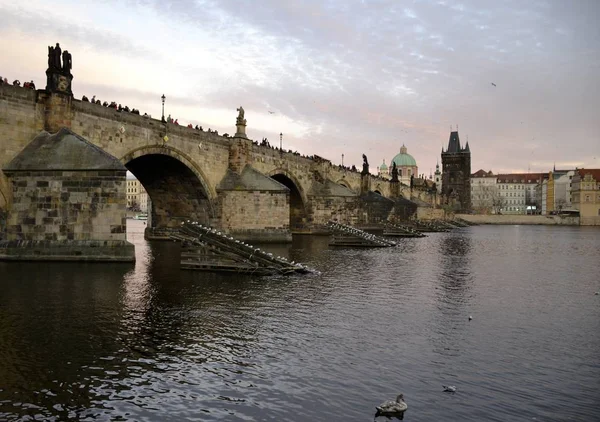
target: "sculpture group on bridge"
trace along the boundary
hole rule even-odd
[[[70,74],[72,67],[72,57],[70,53],[66,50],[61,54],[61,48],[58,42],[55,47],[48,46],[48,69],[52,71],[57,71],[61,72],[65,74]],[[62,57],[62,65],[61,62],[61,55]]]
[[[48,68],[46,71],[47,78],[46,91],[70,95],[72,96],[71,83],[73,76],[71,73],[72,65],[72,55],[66,50],[62,51],[58,42],[55,47],[48,46]]]

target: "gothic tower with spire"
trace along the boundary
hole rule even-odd
[[[471,191],[470,186],[471,164],[471,155],[468,140],[464,148],[461,147],[458,131],[451,131],[447,150],[444,152],[443,147],[441,152],[442,164],[442,195],[449,204],[454,204],[459,211],[469,211],[471,208]]]

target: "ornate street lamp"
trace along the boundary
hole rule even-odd
[[[342,160],[342,168],[344,165],[344,155],[342,152],[341,156]]]
[[[280,133],[280,156],[283,153],[282,148],[282,133]]]
[[[165,95],[163,94],[161,98],[162,100],[162,119],[160,119],[164,122],[165,121],[164,112],[165,99],[166,99]]]

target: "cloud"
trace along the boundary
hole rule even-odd
[[[54,40],[61,40],[69,42],[76,42],[83,47],[102,52],[140,58],[144,57],[149,58],[153,53],[151,49],[140,45],[131,39],[123,37],[113,31],[99,31],[71,21],[65,21],[64,16],[53,10],[38,11],[32,7],[18,7],[3,5],[0,9],[0,26],[3,32],[16,31],[14,30],[29,32],[28,29],[35,29],[36,39],[44,38],[50,40],[46,43],[54,46]]]
[[[469,137],[474,168],[526,168],[533,162],[585,162],[597,148],[599,89],[594,82],[599,64],[600,31],[593,18],[600,13],[599,2],[582,1],[579,9],[558,2],[434,1],[413,2],[409,7],[399,7],[396,1],[360,2],[308,0],[298,1],[267,0],[243,6],[236,0],[152,0],[95,2],[91,0],[46,2],[30,0],[26,8],[15,3],[0,6],[0,34],[5,42],[0,51],[8,60],[2,72],[44,75],[45,46],[58,41],[74,55],[75,95],[94,95],[159,115],[161,93],[167,95],[167,109],[182,122],[190,121],[231,133],[237,107],[243,104],[249,122],[248,133],[256,139],[275,139],[283,131],[286,144],[304,153],[336,158],[345,153],[345,163],[360,165],[363,151],[375,162],[391,159],[403,142],[423,169],[434,168],[442,145],[446,145],[450,125],[460,124],[462,138]],[[545,148],[536,148],[535,161],[520,152],[543,139]],[[571,148],[562,148],[567,138]]]

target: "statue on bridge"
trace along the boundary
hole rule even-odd
[[[363,168],[361,174],[364,175],[369,174],[369,165],[367,157],[365,154],[362,155],[363,159]]]
[[[241,106],[235,110],[239,111],[238,112],[238,115],[236,121],[236,126],[237,128],[236,133],[234,137],[247,138],[245,131],[246,125],[246,120],[244,117],[245,113],[243,107]]]
[[[244,117],[245,113],[243,108],[241,105],[240,107],[235,110],[238,111],[238,114],[236,122],[237,125],[244,125],[246,124],[246,120]]]
[[[55,47],[48,46],[48,68],[46,71],[47,78],[46,91],[54,93],[62,93],[72,95],[71,84],[73,77],[71,73],[72,65],[72,55],[66,50],[63,52],[58,42]]]
[[[392,161],[393,165],[392,164],[391,177],[391,181],[393,182],[397,182],[399,181],[398,176],[398,170],[395,161]]]
[[[72,68],[72,57],[70,53],[66,50],[62,53],[63,64],[63,68],[62,68],[64,73],[69,74]]]
[[[49,46],[48,49],[48,68],[54,70],[62,70],[61,61],[61,48],[58,42],[55,47]]]

